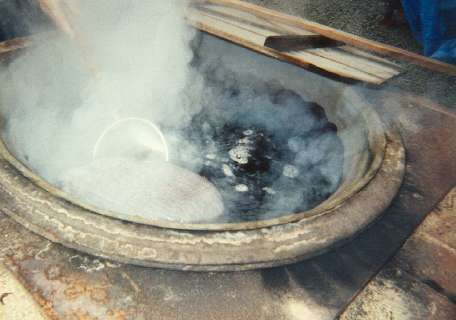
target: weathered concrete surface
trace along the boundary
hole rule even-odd
[[[375,277],[346,310],[341,318],[346,320],[351,319],[456,319],[456,244],[454,234],[454,230],[456,215],[456,188],[454,188],[436,208],[431,212],[390,263]]]
[[[456,234],[455,230],[456,222],[456,190],[453,190],[426,219],[424,223],[420,227],[420,229],[429,236],[429,239],[437,239],[441,242],[441,246],[446,248],[451,251],[456,250]]]
[[[385,268],[363,291],[340,318],[342,320],[412,320],[421,319],[431,320],[456,319],[456,305],[424,284],[405,273],[401,269],[389,268]]]
[[[6,269],[4,265],[0,263],[0,319],[5,320],[47,320],[42,310],[32,297],[16,278]]]
[[[447,297],[454,303],[456,303],[456,236],[455,232],[456,220],[456,188],[449,193],[436,209],[432,211],[412,236],[408,240],[391,263],[395,267],[400,268]]]

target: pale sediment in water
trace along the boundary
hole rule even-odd
[[[159,159],[139,160],[127,158],[102,158],[82,167],[72,169],[63,175],[60,183],[63,189],[74,198],[102,209],[108,210],[152,220],[159,219],[170,221],[186,223],[195,222],[213,222],[222,216],[224,211],[222,199],[216,188],[206,179],[192,172]]]

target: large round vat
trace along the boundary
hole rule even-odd
[[[241,70],[244,63],[247,69],[261,68],[264,78],[274,79],[283,86],[311,99],[323,107],[329,120],[337,126],[339,136],[344,146],[343,178],[339,187],[329,198],[310,210],[303,212],[285,214],[272,219],[231,223],[180,223],[169,221],[144,219],[98,209],[80,202],[49,184],[16,158],[4,141],[0,142],[0,196],[3,212],[30,230],[53,241],[84,252],[122,262],[146,266],[199,271],[227,271],[271,267],[290,263],[313,256],[351,239],[379,217],[391,203],[401,184],[404,171],[405,153],[400,137],[394,130],[383,123],[374,108],[357,90],[310,73],[297,67],[263,57],[254,60],[239,61]],[[244,50],[228,44],[229,49],[223,52],[227,55],[236,55],[238,50]],[[242,53],[248,56],[256,57],[256,53]],[[205,51],[211,46],[211,41],[207,41]],[[213,54],[221,53],[214,49]]]

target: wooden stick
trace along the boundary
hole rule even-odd
[[[92,51],[86,40],[84,35],[75,27],[72,17],[79,14],[79,9],[75,2],[70,1],[66,2],[63,2],[55,0],[39,0],[40,7],[54,22],[56,26],[71,38],[78,46],[81,52],[85,64],[90,73],[96,78],[99,76],[99,72],[94,61]]]
[[[52,19],[57,26],[61,30],[72,38],[76,37],[75,32],[66,11],[65,13],[64,6],[62,1],[52,0],[38,0],[41,9],[45,13]]]
[[[223,5],[229,7],[246,11],[258,16],[302,28],[308,31],[313,32],[334,40],[343,42],[350,45],[370,51],[402,60],[436,71],[456,76],[456,66],[434,59],[402,49],[375,41],[366,39],[355,35],[297,17],[282,13],[259,6],[241,1],[235,0],[194,0],[194,4],[206,4]]]
[[[7,40],[3,42],[0,42],[0,57],[4,55],[6,55],[20,49],[22,49],[29,46],[31,42],[32,42],[30,37],[22,37],[18,38]]]
[[[56,32],[50,31],[52,32],[43,32],[35,34],[34,35],[15,38],[0,42],[0,59],[9,55],[19,50],[24,49],[43,42],[56,36]]]

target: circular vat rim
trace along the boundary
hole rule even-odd
[[[351,238],[380,217],[396,195],[401,185],[405,169],[405,151],[399,134],[392,128],[385,128],[375,111],[364,102],[363,109],[367,107],[369,119],[383,128],[380,141],[378,156],[371,160],[373,164],[360,182],[356,183],[348,193],[342,193],[342,201],[326,200],[332,205],[321,212],[297,214],[295,219],[272,224],[255,223],[255,227],[239,229],[191,230],[132,222],[101,214],[62,197],[61,192],[48,185],[13,157],[2,143],[0,158],[0,196],[3,212],[30,230],[50,240],[80,251],[125,263],[153,267],[182,270],[203,271],[229,271],[244,270],[277,266],[291,263],[315,255]],[[359,97],[352,91],[349,96]]]
[[[175,221],[169,221],[162,219],[150,219],[140,215],[125,214],[96,207],[90,204],[84,203],[50,184],[35,173],[26,165],[16,158],[0,137],[0,156],[17,169],[21,175],[29,179],[31,183],[48,192],[57,199],[68,202],[80,208],[106,217],[139,224],[178,230],[221,231],[251,230],[296,222],[301,220],[331,212],[352,197],[369,184],[383,164],[387,142],[385,129],[378,116],[371,106],[366,103],[354,90],[349,89],[344,92],[345,103],[356,105],[358,115],[366,124],[367,137],[370,151],[373,151],[369,166],[360,179],[348,185],[343,184],[327,199],[310,210],[296,213],[286,213],[278,217],[262,220],[227,223],[183,223]]]

